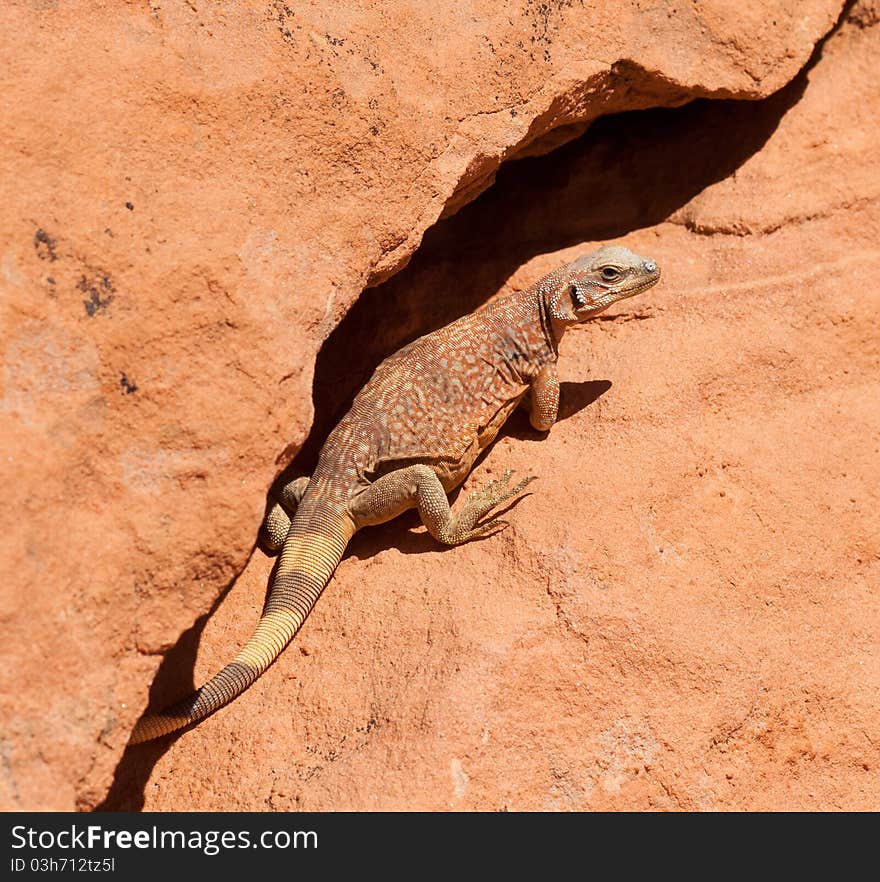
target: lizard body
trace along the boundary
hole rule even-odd
[[[491,443],[515,407],[527,401],[533,427],[547,432],[556,419],[559,398],[558,343],[567,327],[595,316],[616,301],[637,294],[656,283],[661,272],[654,262],[614,245],[582,257],[551,272],[528,289],[505,296],[412,343],[383,361],[325,442],[312,478],[299,478],[284,487],[263,523],[268,545],[281,553],[265,608],[251,639],[228,665],[189,698],[166,711],[141,718],[131,735],[131,743],[140,743],[182,728],[210,715],[249,687],[281,653],[304,621],[337,566],[351,537],[361,527],[383,523],[415,507],[433,538],[452,546],[503,528],[506,522],[497,518],[481,521],[494,507],[522,491],[532,477],[509,487],[510,472],[470,496],[456,515],[451,512],[447,494],[464,481],[480,452]]]

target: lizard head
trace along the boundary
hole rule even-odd
[[[584,321],[598,314],[615,302],[635,295],[654,285],[660,279],[660,270],[655,261],[640,256],[621,246],[606,246],[593,253],[581,257],[564,267],[557,277],[557,282],[547,294],[547,303],[554,320],[566,324]]]

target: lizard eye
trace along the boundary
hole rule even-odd
[[[609,281],[614,281],[620,277],[620,272],[616,268],[609,266],[605,266],[601,271],[601,275],[604,280]]]

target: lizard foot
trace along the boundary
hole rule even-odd
[[[455,540],[452,544],[458,544],[502,530],[508,526],[508,521],[495,517],[481,524],[477,523],[493,509],[503,502],[519,494],[536,476],[529,476],[520,481],[513,488],[508,487],[513,471],[508,469],[500,478],[489,483],[480,490],[474,492],[468,497],[456,522]]]
[[[309,482],[309,477],[300,477],[281,488],[277,495],[271,495],[272,503],[264,519],[262,527],[264,544],[270,551],[279,551],[287,536],[291,522]]]
[[[513,470],[507,470],[500,478],[487,484],[480,490],[476,491],[469,496],[465,504],[464,511],[473,510],[477,512],[475,522],[501,503],[523,491],[530,482],[535,480],[535,476],[528,476],[511,488],[507,487],[513,474]]]
[[[279,502],[274,502],[267,513],[262,526],[263,540],[267,548],[272,551],[277,551],[281,549],[290,528],[291,518]]]

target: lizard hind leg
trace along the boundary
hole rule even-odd
[[[520,493],[533,478],[527,477],[512,488],[508,486],[512,472],[505,473],[501,479],[492,482],[470,496],[458,514],[451,511],[445,489],[435,472],[428,465],[414,465],[388,474],[378,479],[351,503],[350,511],[358,527],[385,522],[411,508],[417,508],[424,524],[433,537],[443,544],[457,545],[504,528],[508,522],[495,518],[480,524],[481,519],[500,503]]]
[[[309,483],[310,478],[306,476],[295,479],[287,484],[278,492],[270,497],[272,501],[264,519],[262,527],[263,540],[267,548],[273,551],[278,551],[282,546],[287,535],[293,517]]]

